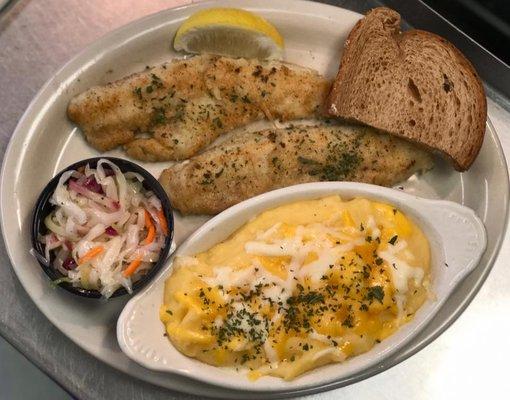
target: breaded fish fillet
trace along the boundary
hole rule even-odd
[[[215,214],[243,200],[274,189],[301,183],[320,181],[357,181],[390,186],[406,179],[416,172],[430,168],[433,163],[428,153],[401,139],[377,131],[367,127],[334,125],[320,125],[311,127],[299,127],[238,134],[229,140],[212,148],[188,160],[164,170],[159,179],[174,206],[184,214]]]
[[[110,150],[122,144],[130,157],[146,161],[182,160],[190,157],[209,144],[221,134],[261,119],[272,119],[289,120],[319,116],[331,83],[319,75],[315,71],[274,61],[264,63],[258,60],[236,59],[208,55],[172,61],[103,86],[94,87],[75,97],[70,102],[67,113],[69,118],[79,125],[91,145],[101,151]]]

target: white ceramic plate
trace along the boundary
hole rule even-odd
[[[432,299],[427,300],[417,313],[413,321],[401,327],[395,334],[378,344],[370,351],[339,364],[333,364],[311,371],[288,382],[279,378],[267,376],[253,382],[246,377],[247,371],[236,371],[232,369],[214,367],[184,356],[170,344],[163,325],[159,319],[159,310],[163,297],[165,280],[172,273],[172,261],[161,271],[151,285],[130,300],[119,317],[117,328],[117,337],[122,350],[133,360],[150,369],[175,373],[236,390],[267,391],[295,390],[318,386],[341,380],[380,363],[407,343],[429,322],[460,281],[475,268],[486,246],[486,236],[483,224],[471,209],[449,201],[423,199],[400,191],[366,184],[349,182],[320,182],[293,186],[263,194],[232,207],[213,218],[191,235],[178,249],[174,256],[191,256],[207,250],[228,237],[252,218],[264,211],[288,203],[338,194],[345,200],[360,197],[367,198],[390,204],[402,211],[421,227],[429,241],[431,250]]]
[[[57,171],[78,160],[99,155],[87,145],[76,128],[66,119],[65,110],[70,98],[93,85],[105,83],[143,69],[148,64],[153,64],[177,56],[170,50],[170,41],[180,23],[196,10],[212,6],[239,6],[239,1],[219,1],[199,4],[161,12],[134,22],[107,35],[91,45],[69,62],[45,85],[34,99],[17,126],[4,158],[0,186],[0,205],[3,235],[13,267],[21,283],[35,303],[52,323],[79,346],[99,359],[120,370],[146,381],[176,390],[202,395],[237,398],[250,395],[226,390],[172,374],[150,371],[129,360],[120,350],[115,335],[115,323],[126,301],[120,298],[104,304],[75,297],[64,291],[51,289],[44,274],[29,254],[29,223],[34,203],[40,191]],[[432,340],[459,316],[477,291],[488,273],[501,243],[506,221],[508,197],[508,181],[506,163],[495,132],[489,122],[481,153],[468,173],[458,174],[441,162],[434,171],[419,178],[413,178],[404,184],[405,191],[429,198],[448,199],[472,208],[481,218],[487,228],[488,246],[479,266],[463,281],[427,327],[410,343],[375,369],[369,369],[343,381],[321,386],[322,390],[349,383],[381,371],[413,354]],[[314,68],[332,77],[337,70],[341,49],[349,31],[361,16],[353,12],[322,4],[291,0],[244,0],[242,6],[266,17],[279,28],[286,40],[285,56],[288,61]],[[207,220],[201,217],[180,218],[177,214],[175,239],[178,245],[192,232]],[[141,164],[157,176],[165,164]],[[123,156],[122,152],[109,152],[110,155]]]

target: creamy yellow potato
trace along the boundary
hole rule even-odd
[[[273,375],[289,380],[311,369],[333,362],[338,362],[367,351],[397,330],[400,325],[409,321],[426,299],[429,276],[429,244],[422,231],[400,211],[389,205],[362,199],[343,201],[338,195],[321,199],[296,202],[267,211],[256,217],[223,242],[193,257],[182,257],[175,260],[173,273],[166,281],[164,299],[160,312],[160,318],[173,345],[184,354],[213,365],[248,369],[253,380],[262,375]]]

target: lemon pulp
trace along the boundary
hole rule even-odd
[[[197,12],[189,17],[179,28],[174,39],[174,48],[178,51],[184,51],[201,54],[206,53],[235,57],[270,59],[281,58],[284,44],[284,40],[275,27],[263,18],[245,10],[230,8],[212,8]]]

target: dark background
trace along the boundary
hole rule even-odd
[[[447,19],[508,65],[510,65],[510,0],[421,0]]]

